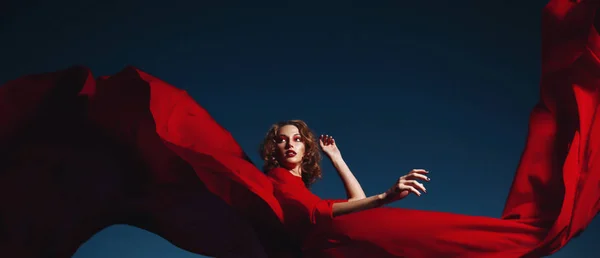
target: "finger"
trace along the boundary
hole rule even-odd
[[[412,173],[414,174],[410,174],[406,175],[405,179],[410,179],[412,180],[417,179],[421,179],[426,181],[430,181],[430,178],[425,175],[416,173]]]
[[[415,174],[413,173],[422,174],[427,174],[430,172],[424,169],[413,169],[408,173],[411,174]]]
[[[324,140],[325,144],[328,145],[329,145],[329,140],[330,136],[329,135],[325,135]]]
[[[424,186],[424,185],[419,182],[415,180],[407,180],[403,182],[401,182],[405,185],[407,185],[415,187],[421,191],[425,192],[425,193],[427,192],[425,187]]]
[[[411,186],[404,186],[404,190],[408,190],[413,193],[417,195],[417,196],[421,196],[421,194],[415,187]]]
[[[409,185],[414,187],[421,191],[425,192],[425,193],[427,192],[426,189],[423,184],[422,184],[415,180],[409,180],[404,182],[405,185]]]
[[[331,144],[329,145],[333,144],[333,136],[329,136],[328,139],[328,144]]]

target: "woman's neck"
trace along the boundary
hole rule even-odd
[[[299,165],[298,167],[290,169],[289,168],[289,172],[293,175],[298,177],[302,177],[301,167]]]

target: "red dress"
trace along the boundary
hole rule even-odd
[[[331,208],[335,200],[322,200],[305,188],[300,179],[281,169],[275,169],[267,176],[252,164],[231,135],[185,92],[133,67],[128,67],[116,75],[94,79],[88,69],[80,67],[48,74],[27,76],[10,82],[0,88],[0,164],[1,168],[0,253],[8,257],[70,257],[78,246],[103,227],[120,223],[130,224],[154,232],[182,248],[196,253],[215,256],[286,257],[538,257],[555,252],[584,230],[600,209],[600,169],[599,165],[600,127],[597,122],[598,86],[600,82],[599,37],[592,24],[598,1],[552,0],[544,10],[541,100],[532,112],[527,143],[501,218],[494,218],[394,208],[379,208],[332,218]]]

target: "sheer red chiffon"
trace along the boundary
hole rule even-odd
[[[97,231],[114,224],[129,224],[154,232],[182,248],[196,253],[223,257],[539,257],[555,252],[584,230],[600,209],[600,155],[600,126],[597,121],[598,91],[600,80],[600,38],[593,25],[598,1],[552,0],[543,11],[543,56],[540,101],[532,111],[527,142],[501,218],[494,218],[395,208],[379,208],[332,218],[332,204],[344,200],[323,200],[306,189],[300,179],[281,169],[276,169],[265,175],[250,161],[232,136],[184,91],[138,69],[129,67],[114,75],[95,79],[87,68],[77,67],[53,73],[26,76],[0,86],[0,197],[3,204],[0,208],[0,252],[11,257],[68,257]]]

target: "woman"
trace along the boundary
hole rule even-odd
[[[311,228],[311,224],[323,224],[335,217],[377,207],[404,198],[411,192],[419,196],[427,190],[419,180],[427,181],[431,180],[425,175],[429,172],[422,169],[415,169],[403,176],[389,189],[383,193],[367,197],[356,179],[343,159],[333,137],[328,135],[321,135],[318,140],[322,150],[332,162],[342,180],[347,193],[347,200],[322,200],[308,191],[309,186],[321,177],[320,161],[321,157],[317,144],[317,140],[304,121],[298,120],[292,120],[277,123],[271,127],[261,145],[260,150],[261,157],[264,161],[263,169],[274,182],[277,200],[283,204],[283,209],[287,230],[301,239],[306,236]]]
[[[269,176],[280,182],[289,182],[287,172],[295,176],[294,181],[301,179],[307,188],[319,178],[321,177],[320,156],[315,137],[308,127],[306,123],[300,120],[278,122],[270,128],[261,146],[260,153],[264,162],[263,169]],[[427,190],[419,180],[427,181],[431,180],[425,175],[429,172],[422,169],[415,169],[406,175],[399,178],[396,184],[382,194],[366,197],[360,184],[354,176],[343,159],[333,137],[328,135],[321,135],[318,140],[322,150],[332,162],[344,184],[348,197],[347,201],[340,201],[331,203],[333,217],[381,206],[385,204],[405,197],[411,192],[419,196]]]

